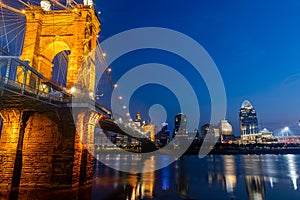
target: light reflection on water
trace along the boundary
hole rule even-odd
[[[196,156],[185,156],[166,167],[160,170],[150,173],[134,174],[119,172],[103,165],[97,162],[92,192],[93,199],[252,199],[256,200],[265,199],[300,199],[300,194],[298,190],[298,180],[300,165],[300,155],[211,155],[201,159]],[[155,166],[155,162],[163,162],[169,159],[163,156],[156,160],[151,158],[146,161],[145,166]],[[121,154],[120,159],[114,159],[116,165],[126,164]]]

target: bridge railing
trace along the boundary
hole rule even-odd
[[[30,96],[46,101],[53,103],[59,103],[63,102],[71,96],[64,88],[57,84],[45,78],[42,74],[38,73],[35,69],[29,66],[27,62],[21,61],[18,57],[10,56],[0,56],[0,86],[1,88],[11,92]]]

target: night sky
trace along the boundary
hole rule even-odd
[[[280,129],[289,125],[294,134],[300,134],[300,128],[296,126],[300,118],[300,33],[300,1],[294,0],[281,1],[277,0],[252,1],[230,0],[226,1],[220,0],[153,0],[149,1],[133,0],[100,0],[95,2],[97,11],[101,11],[100,15],[101,25],[100,42],[122,31],[142,27],[162,27],[172,29],[187,35],[195,40],[204,47],[217,65],[224,82],[227,98],[227,119],[233,124],[234,134],[239,135],[238,114],[241,105],[244,100],[248,99],[256,109],[260,128],[269,128],[277,134]],[[209,122],[210,114],[210,100],[206,85],[201,77],[196,75],[189,63],[168,52],[148,49],[136,51],[123,56],[111,65],[113,81],[117,81],[125,72],[138,65],[153,62],[166,64],[173,67],[187,78],[195,91],[200,102],[201,118],[201,125]],[[167,119],[172,129],[174,115],[179,112],[178,103],[172,92],[165,87],[154,84],[140,87],[131,98],[130,105],[131,116],[134,117],[136,112],[140,112],[145,119],[149,121],[148,110],[152,104],[162,104],[167,111]]]
[[[234,0],[226,1],[190,0],[186,1],[178,0],[154,0],[150,1],[130,0],[103,0],[96,3],[96,9],[101,11],[100,19],[102,24],[101,41],[115,34],[129,29],[148,26],[163,27],[179,31],[191,37],[203,46],[213,59],[221,74],[225,85],[227,97],[227,119],[232,123],[235,135],[239,133],[238,114],[242,102],[246,99],[250,100],[257,112],[260,128],[266,127],[276,132],[285,126],[290,126],[294,133],[300,132],[297,123],[300,118],[300,108],[299,104],[300,92],[300,2],[296,0],[288,0],[283,2],[278,0],[255,1],[246,1]],[[207,89],[200,76],[196,79],[189,77],[200,99],[201,119],[202,124],[208,122],[210,102],[207,93]],[[142,95],[139,91],[148,88],[147,92],[151,92],[151,86],[140,88],[136,93],[137,101],[135,105],[147,103],[142,98],[149,99],[148,95]],[[178,63],[175,58],[170,58],[171,62],[167,60],[168,56],[160,56],[163,52],[157,52],[156,62],[173,64]],[[149,62],[149,58],[142,59],[137,52],[136,63]],[[182,65],[184,75],[189,76],[189,65]],[[167,97],[158,98],[164,105],[165,99],[169,99],[169,92],[165,92]],[[125,72],[119,69],[121,64],[116,64],[111,66],[119,72]],[[153,103],[157,96],[153,93],[148,102]],[[127,66],[134,63],[131,67],[137,64],[131,61],[122,64]],[[138,111],[147,113],[141,108],[131,110],[133,112]],[[118,79],[119,75],[116,71],[113,78]],[[170,111],[171,115],[176,113],[176,109]],[[169,104],[174,103],[170,99]],[[171,121],[173,116],[168,117]],[[170,125],[174,123],[169,120]]]

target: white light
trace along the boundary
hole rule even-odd
[[[75,93],[76,92],[76,88],[74,87],[73,87],[70,89],[71,93]]]
[[[117,88],[119,86],[116,84],[114,84],[114,88]]]
[[[94,97],[94,93],[93,92],[89,92],[89,95],[92,99]]]
[[[284,130],[287,131],[289,130],[289,127],[285,127]]]
[[[91,0],[84,0],[84,5],[93,6],[93,1]]]
[[[106,57],[107,54],[104,52],[102,54],[103,57]]]
[[[108,68],[107,71],[110,72],[113,70],[110,68]]]
[[[46,89],[47,85],[43,84],[42,87],[44,89]]]
[[[44,11],[50,11],[51,10],[51,6],[50,2],[46,0],[42,0],[40,3],[41,7]]]
[[[125,104],[123,107],[124,111],[126,108]]]
[[[121,100],[124,98],[121,96],[119,96],[118,99]]]

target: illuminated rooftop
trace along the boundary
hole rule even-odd
[[[241,108],[243,108],[252,109],[253,107],[251,103],[249,102],[251,101],[245,100],[242,104]]]

